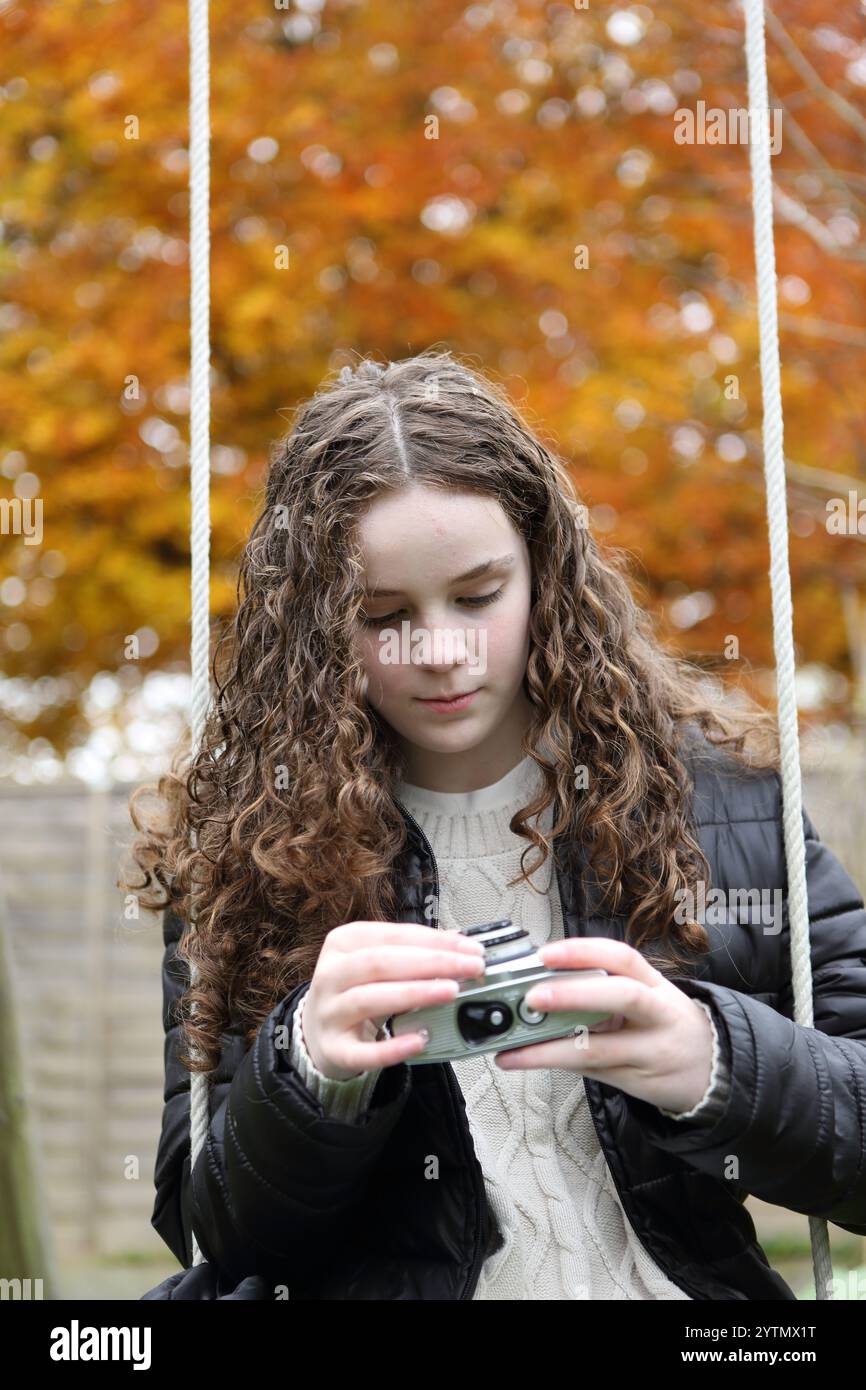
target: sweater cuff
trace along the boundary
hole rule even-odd
[[[328,1078],[316,1068],[308,1052],[303,1038],[302,1023],[303,1011],[308,995],[305,990],[294,1013],[289,1052],[290,1060],[310,1093],[318,1100],[329,1117],[351,1123],[367,1108],[382,1068],[376,1068],[346,1079]]]
[[[656,1107],[662,1114],[674,1120],[681,1121],[695,1119],[702,1121],[717,1118],[723,1112],[729,1091],[730,1075],[730,1068],[721,1046],[719,1031],[710,1006],[703,1000],[695,999],[696,1003],[705,1011],[711,1024],[713,1043],[711,1074],[707,1089],[699,1102],[686,1112],[676,1112],[660,1107]]]

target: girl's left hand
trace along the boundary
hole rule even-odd
[[[687,1111],[700,1102],[709,1084],[712,1060],[712,1028],[704,1010],[627,943],[601,937],[564,939],[542,945],[537,951],[548,968],[567,970],[603,967],[609,974],[580,980],[551,981],[528,991],[525,1002],[543,1012],[581,1010],[613,1013],[612,1020],[576,1030],[576,1034],[497,1053],[494,1060],[503,1069],[570,1068],[656,1106],[679,1113]]]

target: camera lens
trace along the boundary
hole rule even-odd
[[[483,1003],[465,1003],[457,1010],[457,1025],[465,1042],[481,1042],[509,1031],[513,1024],[513,1014],[510,1006],[500,1001],[487,1001]]]

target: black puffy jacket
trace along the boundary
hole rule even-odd
[[[732,1073],[725,1112],[714,1121],[674,1121],[653,1106],[596,1080],[583,1078],[598,1137],[630,1224],[662,1271],[694,1300],[794,1299],[795,1294],[767,1262],[743,1199],[749,1194],[800,1213],[818,1215],[859,1236],[866,1233],[866,913],[858,888],[804,813],[815,1029],[793,1024],[780,780],[777,773],[744,771],[717,752],[707,762],[687,760],[693,785],[692,825],[711,868],[713,888],[783,890],[783,930],[769,933],[744,895],[706,924],[712,949],[673,981],[688,994],[710,1003]],[[271,1011],[249,1048],[239,1033],[226,1033],[220,1065],[211,1078],[209,1131],[190,1182],[189,1075],[176,1058],[180,1030],[172,1011],[187,982],[187,966],[175,956],[182,922],[168,909],[164,918],[165,1105],[155,1173],[156,1198],[151,1222],[183,1265],[191,1264],[191,1225],[204,1255],[218,1267],[221,1292],[254,1273],[292,1299],[472,1299],[483,1259],[500,1244],[454,1070],[448,1063],[383,1068],[368,1109],[352,1124],[327,1117],[291,1065],[286,1046],[275,1046],[275,1027],[288,1023],[309,981],[298,986]],[[569,871],[555,862],[566,935],[623,937],[625,917],[595,915],[598,888],[575,845]],[[403,807],[409,836],[397,866],[402,898],[397,920],[424,922],[425,872],[437,883],[430,843]],[[439,1180],[428,1178],[430,1154],[439,1157]]]

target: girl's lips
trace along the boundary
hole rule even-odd
[[[423,703],[427,707],[440,712],[449,712],[466,708],[478,692],[478,689],[459,696],[453,700],[446,701],[434,699],[419,699],[419,703]]]

